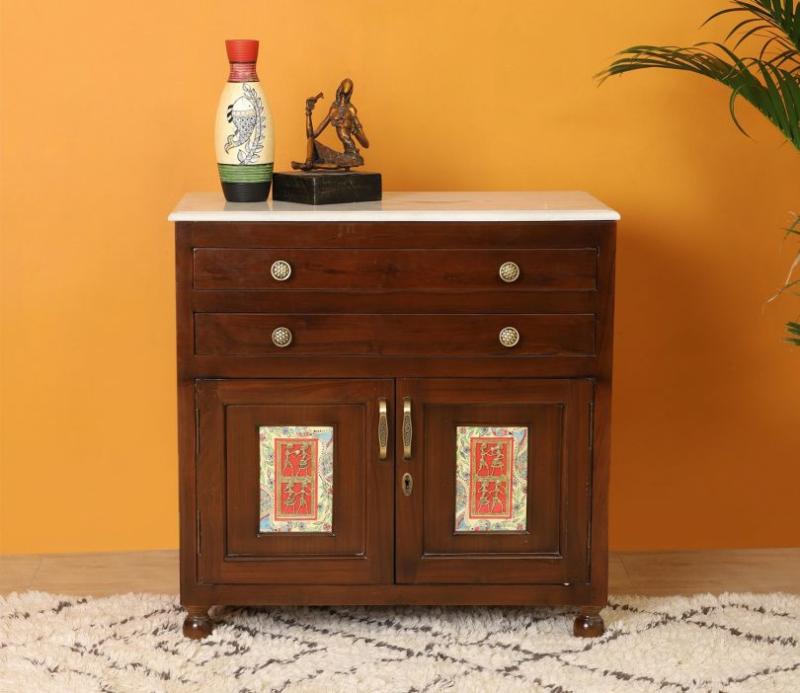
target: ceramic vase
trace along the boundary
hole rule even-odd
[[[274,161],[274,134],[272,117],[269,106],[256,72],[256,64],[259,44],[257,40],[226,40],[226,48],[230,67],[228,79],[220,97],[216,118],[215,137],[217,164],[222,187],[226,200],[233,202],[254,202],[266,200],[269,193]]]

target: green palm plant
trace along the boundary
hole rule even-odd
[[[736,115],[736,103],[741,98],[748,102],[770,121],[796,149],[800,150],[800,3],[796,0],[731,0],[730,5],[709,17],[703,25],[725,16],[737,20],[722,42],[703,42],[687,47],[646,45],[637,45],[621,51],[611,65],[597,76],[602,82],[611,77],[638,70],[655,68],[684,71],[702,75],[726,86],[730,91],[729,107],[731,116],[737,127],[747,135]],[[800,279],[795,278],[800,266],[800,253],[793,263],[786,281],[776,296],[800,286]],[[787,324],[788,341],[800,347],[800,321]],[[795,215],[794,221],[786,230],[788,235],[800,235],[800,217]],[[755,55],[739,55],[744,49],[756,47]]]

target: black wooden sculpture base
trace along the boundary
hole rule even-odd
[[[294,171],[274,174],[272,184],[274,201],[284,201],[315,205],[369,201],[380,200],[382,195],[381,174],[369,172],[341,171]]]

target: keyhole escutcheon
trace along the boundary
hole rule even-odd
[[[412,492],[413,486],[413,476],[409,473],[405,473],[402,478],[402,489],[405,496],[410,496]]]

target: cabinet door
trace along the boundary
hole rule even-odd
[[[393,555],[393,454],[387,442],[394,389],[392,380],[276,380],[242,381],[210,380],[197,382],[199,450],[197,484],[200,581],[214,583],[339,584],[392,582]]]
[[[398,415],[396,482],[396,580],[401,583],[508,583],[571,584],[588,581],[588,536],[590,517],[590,426],[593,383],[589,380],[420,379],[398,381],[396,408]]]

